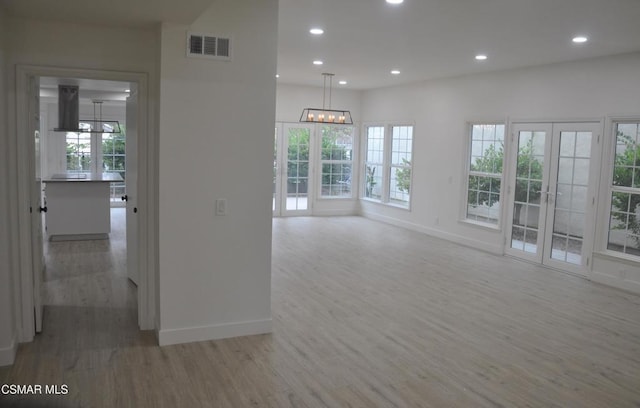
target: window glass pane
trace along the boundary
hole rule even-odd
[[[364,195],[365,197],[377,200],[382,200],[383,167],[382,165],[367,164],[365,168],[365,175],[364,179],[365,183],[364,188]]]
[[[324,125],[321,130],[322,133],[321,160],[322,171],[320,176],[321,194],[322,197],[338,197],[347,198],[352,196],[351,191],[351,181],[353,146],[353,136],[354,128],[350,126],[346,126]]]
[[[640,180],[635,181],[636,172],[640,167],[640,151],[638,143],[638,128],[640,124],[618,124],[616,127],[616,148],[613,177],[613,186],[634,187],[640,186]]]
[[[504,138],[505,126],[501,124],[474,124],[472,128],[469,164],[468,190],[466,218],[471,220],[493,224],[498,224],[500,210],[500,188],[504,155]]]
[[[610,218],[608,242],[607,249],[615,251],[635,255],[640,255],[640,193],[636,194],[627,193],[613,192]]]
[[[494,224],[498,223],[500,211],[500,186],[501,182],[499,177],[490,177],[476,176],[470,175],[468,185],[467,219]]]
[[[413,131],[413,126],[392,126],[392,135],[391,169],[389,180],[389,202],[397,205],[408,206],[410,198],[411,178],[412,145]]]
[[[366,161],[369,163],[376,163],[383,164],[384,140],[384,127],[367,127],[367,157]]]
[[[91,171],[91,157],[92,153],[91,148],[91,135],[88,133],[76,133],[68,132],[66,135],[66,170],[72,172],[87,172]]]
[[[411,164],[412,148],[412,140],[413,126],[392,126],[392,158],[391,165],[402,165],[406,166]]]

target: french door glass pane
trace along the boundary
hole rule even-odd
[[[310,130],[306,128],[290,128],[288,131],[288,139],[287,182],[287,189],[286,210],[306,210],[308,207],[309,154],[310,142]]]
[[[537,242],[539,226],[540,205],[544,162],[545,140],[545,132],[521,131],[518,136],[518,149],[512,230],[511,237],[511,248],[531,253],[537,253]]]
[[[551,197],[555,196],[553,232],[551,258],[581,266],[581,257],[585,225],[585,215],[587,207],[590,158],[592,133],[588,132],[562,131],[560,135],[560,150],[556,190]]]

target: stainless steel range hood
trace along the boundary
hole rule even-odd
[[[86,133],[96,133],[100,134],[107,133],[121,133],[119,121],[115,120],[103,120],[102,115],[102,108],[103,100],[92,100],[94,111],[93,119],[79,119],[79,97],[80,91],[78,85],[58,85],[58,127],[53,131],[63,132]]]
[[[58,127],[53,130],[59,131],[76,132],[80,131],[79,106],[79,87],[75,85],[58,85]]]

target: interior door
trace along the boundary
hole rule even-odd
[[[280,215],[286,216],[297,215],[306,215],[311,213],[311,196],[313,189],[311,158],[313,127],[309,125],[295,124],[285,124],[283,128],[279,162],[280,191]]]
[[[31,251],[33,278],[34,308],[35,332],[42,332],[43,312],[43,306],[41,290],[43,280],[45,262],[44,261],[42,224],[43,226],[43,212],[46,212],[46,205],[43,201],[41,169],[40,122],[39,77],[31,77],[29,85],[29,105],[28,114],[29,126],[28,130],[33,142],[32,148],[33,154],[28,155],[32,161],[29,166],[31,185],[30,191],[31,223]]]
[[[138,246],[137,189],[137,160],[138,120],[138,100],[137,85],[133,83],[130,86],[130,94],[126,101],[126,127],[125,136],[126,144],[125,167],[126,174],[125,178],[126,224],[127,266],[127,272],[129,279],[138,286],[139,278],[138,253]]]
[[[588,257],[593,245],[595,209],[595,196],[598,178],[595,172],[597,168],[594,162],[598,159],[600,125],[596,123],[557,123],[553,124],[518,124],[513,126],[512,161],[511,165],[512,175],[508,189],[509,201],[509,236],[505,252],[522,258],[531,260],[560,269],[584,275],[587,275]]]

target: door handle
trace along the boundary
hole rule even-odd
[[[121,200],[124,201],[128,201],[128,195],[125,195],[121,197]]]
[[[39,207],[39,209],[38,209],[41,214],[43,212],[46,213],[48,209],[47,210],[47,206],[43,207]]]

